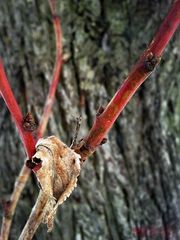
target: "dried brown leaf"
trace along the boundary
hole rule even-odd
[[[60,140],[54,136],[51,136],[47,138],[39,139],[36,145],[36,152],[31,161],[35,164],[41,163],[42,167],[36,172],[36,175],[43,193],[48,197],[48,201],[44,210],[43,222],[48,224],[48,230],[52,230],[54,217],[56,213],[58,205],[63,203],[70,195],[75,187],[76,187],[77,179],[80,173],[81,168],[80,165],[80,156],[71,149]]]

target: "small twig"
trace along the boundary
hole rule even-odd
[[[122,111],[139,87],[147,78],[152,72],[155,68],[159,62],[163,52],[168,43],[172,37],[174,33],[178,27],[180,20],[180,0],[176,0],[173,4],[170,10],[162,24],[159,30],[150,44],[132,70],[129,75],[107,106],[103,112],[97,116],[91,129],[88,135],[84,140],[80,148],[75,151],[81,155],[82,162],[93,153],[96,149],[101,143],[103,139],[107,134]]]
[[[49,196],[45,194],[40,190],[39,195],[36,201],[36,203],[33,208],[28,220],[19,238],[19,240],[31,240],[33,236],[41,222],[44,214],[44,210],[48,201],[49,197]]]
[[[56,36],[56,60],[53,73],[52,81],[50,86],[43,113],[37,132],[38,138],[41,138],[44,134],[51,111],[54,100],[55,91],[56,91],[60,75],[62,63],[62,37],[60,19],[58,16],[53,17],[53,23]],[[3,221],[1,229],[1,235],[3,240],[9,239],[8,238],[12,221],[16,206],[23,190],[30,175],[31,170],[24,165],[22,168],[14,186],[14,190],[11,196],[10,203],[7,208],[6,211],[7,214],[3,216]],[[11,100],[15,107],[9,109],[12,115],[15,113],[17,117],[15,119],[17,123],[21,122],[23,126],[18,126],[22,132],[22,134],[26,133],[25,138],[25,143],[27,146],[26,152],[29,152],[28,158],[30,159],[34,153],[34,147],[30,152],[28,143],[31,143],[31,138],[28,137],[32,135],[24,127],[24,119],[21,113],[16,105],[13,100],[14,99],[12,91],[9,91],[10,86],[6,86],[7,84],[7,79],[3,69],[0,61],[0,86],[0,92],[5,83],[6,94],[3,99],[6,99],[6,103]],[[49,2],[53,16],[56,16],[56,8],[53,2],[51,6],[51,0]],[[3,85],[1,82],[1,75],[5,81]],[[23,181],[24,182],[20,181],[23,177]],[[10,214],[10,218],[8,217]],[[11,101],[10,104],[11,107]],[[10,92],[10,96],[9,93]]]
[[[74,149],[73,148],[77,145],[77,140],[80,127],[81,126],[82,116],[80,116],[76,118],[76,125],[75,132],[70,148]]]
[[[9,203],[8,201],[8,206],[4,214],[1,231],[1,237],[3,240],[7,240],[9,236],[9,232],[12,221],[14,215],[15,209],[21,194],[22,190],[23,190],[26,183],[31,172],[31,170],[24,165],[15,183],[15,189],[12,194]]]
[[[46,128],[49,117],[51,113],[52,106],[54,102],[55,94],[60,77],[61,70],[62,64],[62,33],[61,28],[60,17],[56,15],[56,11],[55,2],[54,0],[49,0],[49,3],[53,17],[53,23],[56,39],[56,60],[53,73],[52,81],[50,86],[48,95],[46,101],[43,113],[39,126],[37,130],[37,135],[39,139],[43,134]]]

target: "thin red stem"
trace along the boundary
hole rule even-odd
[[[42,117],[38,128],[37,133],[38,138],[42,137],[47,125],[49,117],[51,113],[52,106],[54,102],[55,94],[58,84],[60,77],[61,70],[62,66],[62,35],[61,26],[60,17],[56,15],[56,9],[54,1],[52,1],[50,0],[49,3],[53,17],[53,22],[54,30],[56,38],[56,60],[53,73],[52,81],[50,86],[48,95],[46,101]]]
[[[23,116],[18,104],[17,103],[8,81],[2,62],[2,60],[0,60],[0,92],[10,112],[13,119],[14,120],[19,132],[28,158],[31,158],[35,151],[35,141],[31,133],[27,131],[23,128]]]
[[[153,71],[155,66],[157,65],[162,54],[165,48],[172,37],[178,26],[180,21],[180,0],[176,0],[172,6],[168,14],[162,24],[159,30],[150,44],[130,73],[129,75],[107,106],[104,111],[96,119],[87,137],[85,138],[83,146],[77,151],[82,155],[84,159],[88,156],[95,150],[98,145],[100,145],[103,139],[109,131],[117,118],[131,98],[136,91],[139,87]]]
[[[45,131],[46,126],[50,115],[52,106],[53,104],[55,92],[58,84],[60,74],[62,63],[62,35],[61,31],[60,18],[57,16],[53,18],[53,21],[56,38],[56,62],[54,67],[54,71],[51,84],[49,90],[43,113],[37,132],[38,138],[42,137]],[[3,221],[1,231],[1,236],[4,240],[8,238],[11,225],[16,206],[22,192],[31,172],[29,168],[28,168],[24,165],[15,183],[13,192],[11,196],[10,203],[11,203],[7,209],[6,208],[6,213],[4,217],[3,216]],[[54,0],[50,0],[49,2],[53,16],[55,16],[56,7],[55,2]],[[22,115],[19,109],[19,111],[18,111],[11,109],[14,113],[11,112],[12,115],[17,112],[18,113],[18,117],[17,122],[22,122]],[[6,77],[5,83],[6,89],[7,87],[7,79]],[[8,98],[12,99],[12,92],[11,90],[11,96]],[[9,88],[5,92],[9,92]],[[1,85],[1,79],[0,81],[0,87]],[[6,98],[6,94],[4,98]],[[10,106],[12,106],[11,103]]]

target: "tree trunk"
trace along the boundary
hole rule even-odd
[[[116,122],[108,137],[108,142],[99,148],[95,154],[87,161],[79,177],[78,186],[71,196],[59,209],[53,232],[48,234],[44,225],[39,228],[34,239],[89,240],[119,239],[123,240],[136,239],[180,239],[179,227],[180,223],[180,176],[179,172],[180,164],[179,154],[180,140],[180,88],[179,73],[180,59],[178,55],[178,32],[169,45],[159,66],[149,79],[143,84]],[[55,135],[69,145],[72,140],[75,128],[75,119],[81,114],[83,120],[79,135],[79,139],[86,135],[92,124],[99,106],[106,105],[120,85],[137,59],[151,39],[171,5],[172,1],[168,0],[146,0],[122,1],[92,0],[82,1],[58,0],[58,10],[61,17],[63,32],[63,49],[65,61],[53,108],[53,112],[45,135]],[[51,16],[47,1],[17,0],[0,1],[0,51],[11,86],[24,114],[31,111],[39,122],[51,78],[55,55],[55,42]],[[13,188],[13,184],[25,159],[25,154],[18,133],[2,98],[0,98],[0,200],[8,200]],[[14,219],[11,231],[10,239],[17,239],[35,202],[38,192],[38,188],[33,174],[20,199]]]

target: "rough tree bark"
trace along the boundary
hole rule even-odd
[[[180,93],[179,70],[180,63],[178,49],[178,32],[169,45],[160,65],[150,78],[141,87],[116,122],[108,137],[108,142],[100,148],[87,162],[81,174],[78,187],[67,201],[60,208],[53,233],[47,234],[45,225],[40,227],[34,239],[81,239],[85,240],[116,239],[128,240],[133,239],[180,239],[179,227],[180,223],[180,176],[179,172],[180,164],[179,154],[180,138]],[[63,68],[61,79],[56,96],[56,100],[46,134],[59,136],[63,141],[70,145],[75,127],[75,118],[81,114],[83,121],[80,132],[80,138],[85,136],[92,124],[99,106],[105,105],[113,95],[133,64],[150,40],[166,13],[172,1],[140,0],[106,1],[108,0],[66,1],[59,1],[58,7],[62,22],[63,34],[63,48],[65,61]],[[20,0],[14,1],[0,1],[0,54],[3,59],[8,76],[15,95],[25,115],[29,110],[33,113],[38,121],[42,113],[44,103],[53,66],[55,51],[54,35],[47,1]],[[0,99],[0,197],[2,202],[8,199],[13,187],[14,182],[24,161],[25,154],[14,124],[11,122],[10,115],[1,97]],[[18,205],[11,232],[10,240],[16,239],[23,227],[37,196],[38,189],[35,179],[32,175]]]

